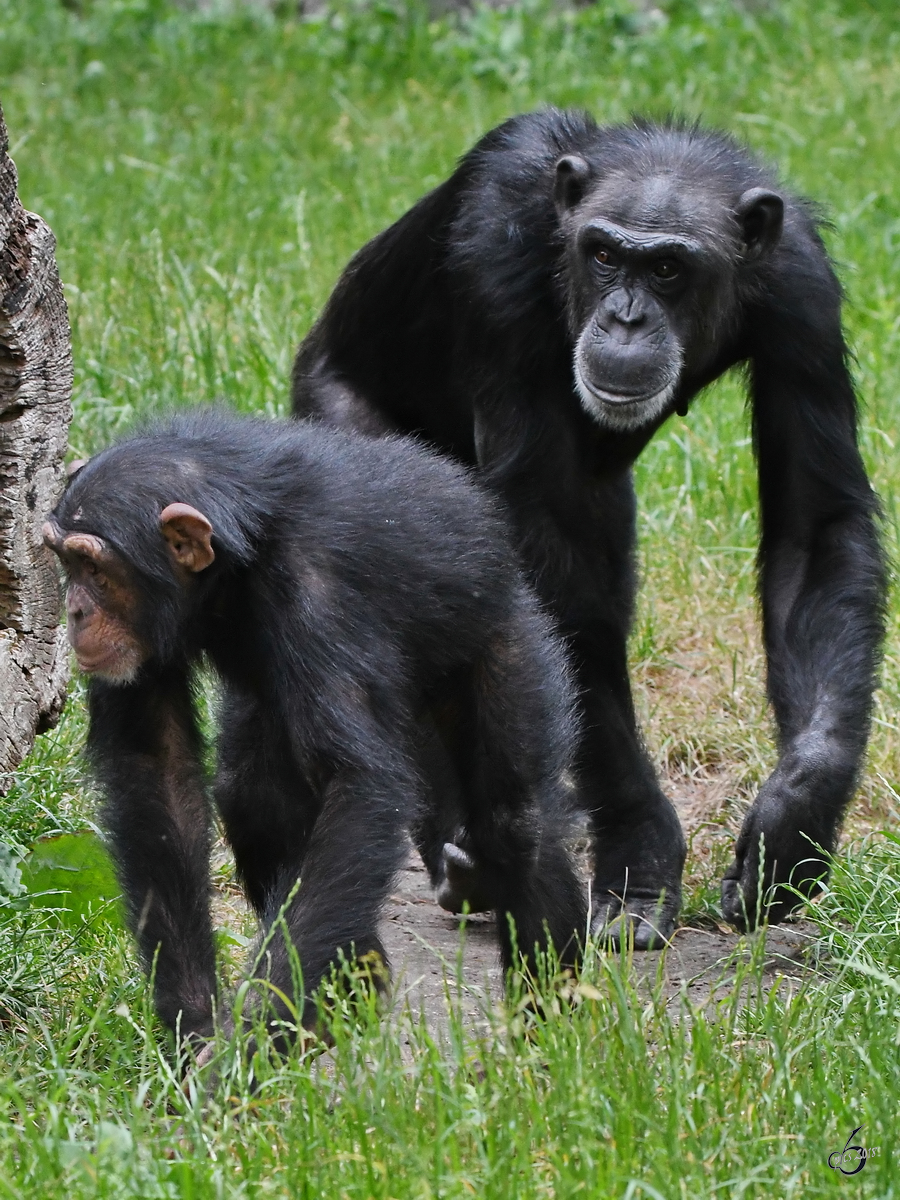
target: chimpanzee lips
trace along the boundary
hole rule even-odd
[[[106,649],[96,652],[87,654],[75,648],[75,654],[79,669],[87,673],[101,673],[104,666],[110,666],[118,659],[115,651]]]
[[[603,388],[594,383],[583,368],[580,354],[576,348],[574,370],[576,387],[585,410],[601,425],[621,430],[635,429],[654,420],[668,408],[675,394],[678,382],[678,371],[671,371],[661,387],[652,392],[637,394]]]
[[[126,684],[134,679],[141,664],[142,656],[134,647],[122,647],[115,645],[109,645],[92,652],[86,652],[73,646],[78,667],[84,673],[99,676],[113,683]]]

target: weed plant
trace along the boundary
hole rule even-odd
[[[896,552],[900,360],[900,21],[892,4],[843,0],[604,2],[572,10],[535,1],[441,17],[400,0],[344,0],[305,20],[288,4],[172,4],[161,0],[0,0],[0,92],[25,203],[52,224],[71,314],[76,371],[73,456],[88,455],[145,414],[220,397],[243,411],[283,413],[292,354],[351,252],[447,174],[459,154],[502,117],[540,104],[584,105],[603,121],[675,111],[733,130],[821,203],[848,297],[846,317],[862,397],[862,449],[883,499],[887,543]],[[550,988],[539,1019],[514,1006],[487,1014],[481,1035],[460,1017],[441,1033],[408,1012],[384,1031],[375,1012],[333,1016],[334,1049],[260,1064],[258,1087],[250,1090],[233,1047],[221,1044],[210,1099],[201,1079],[181,1088],[126,935],[106,909],[71,928],[34,903],[19,868],[37,836],[74,830],[93,820],[96,807],[77,765],[85,718],[77,687],[61,727],[41,740],[4,801],[0,894],[0,1196],[19,1197],[570,1197],[790,1197],[898,1195],[896,1095],[900,1094],[900,861],[894,788],[900,775],[898,609],[894,602],[869,765],[851,831],[871,834],[842,855],[821,905],[821,967],[773,991],[762,987],[763,940],[736,964],[737,980],[704,1006],[634,982],[627,955],[595,958],[566,999]],[[645,579],[632,653],[648,740],[673,792],[706,803],[690,860],[690,912],[714,920],[718,880],[742,806],[774,762],[753,593],[756,510],[755,479],[741,381],[736,375],[709,389],[686,419],[672,418],[637,466]],[[859,1144],[879,1150],[852,1179],[827,1166],[860,1124]]]

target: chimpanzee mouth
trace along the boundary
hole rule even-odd
[[[75,649],[75,656],[78,667],[82,672],[102,679],[109,683],[126,684],[133,682],[141,665],[137,655],[123,655],[116,647],[87,655]]]
[[[634,430],[653,421],[669,407],[676,391],[679,373],[673,372],[662,388],[651,394],[632,395],[607,391],[593,384],[583,370],[576,350],[574,369],[576,387],[585,410],[601,425],[609,429],[625,431]]]

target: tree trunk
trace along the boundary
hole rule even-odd
[[[59,627],[60,600],[57,573],[50,553],[42,545],[40,531],[43,519],[58,497],[63,481],[63,463],[71,414],[72,361],[67,310],[54,257],[55,239],[42,219],[24,210],[17,197],[17,170],[8,155],[8,132],[0,109],[0,793],[8,789],[11,773],[29,751],[36,733],[50,727],[60,714],[65,696],[68,656],[63,632]]]

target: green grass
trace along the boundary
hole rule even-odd
[[[900,366],[900,24],[891,3],[665,3],[663,17],[636,15],[624,1],[565,13],[528,2],[504,14],[480,9],[462,22],[434,21],[398,3],[345,4],[312,23],[245,10],[195,15],[154,0],[0,0],[0,92],[26,204],[52,224],[71,313],[76,370],[73,455],[91,453],[145,412],[220,397],[247,411],[283,412],[292,353],[351,252],[449,172],[456,157],[496,120],[541,103],[585,105],[604,121],[675,110],[731,129],[776,163],[791,183],[823,203],[833,223],[827,236],[847,289],[847,324],[863,400],[863,451],[885,504],[887,542],[896,553]],[[598,962],[572,1012],[549,1017],[526,1037],[501,1015],[481,1044],[459,1028],[442,1045],[410,1017],[408,1052],[373,1019],[339,1027],[329,1059],[274,1065],[256,1095],[248,1094],[223,1048],[223,1081],[210,1105],[183,1094],[171,1071],[129,943],[108,913],[70,929],[20,895],[0,909],[0,1197],[517,1197],[894,1196],[900,1059],[900,846],[877,837],[843,857],[821,911],[828,968],[796,994],[759,992],[759,949],[740,989],[703,1015],[632,990],[626,962]],[[773,762],[753,597],[755,481],[739,379],[713,387],[685,421],[675,417],[642,457],[638,472],[646,580],[632,651],[650,746],[672,781],[721,787],[722,809],[693,846],[690,907],[711,911],[730,824]],[[17,853],[43,834],[76,830],[94,817],[94,800],[78,770],[84,711],[76,689],[61,728],[41,739],[4,802],[3,837]],[[873,744],[854,827],[892,827],[900,775],[898,609],[894,602]],[[851,1181],[827,1169],[826,1160],[858,1124],[878,1155]]]

